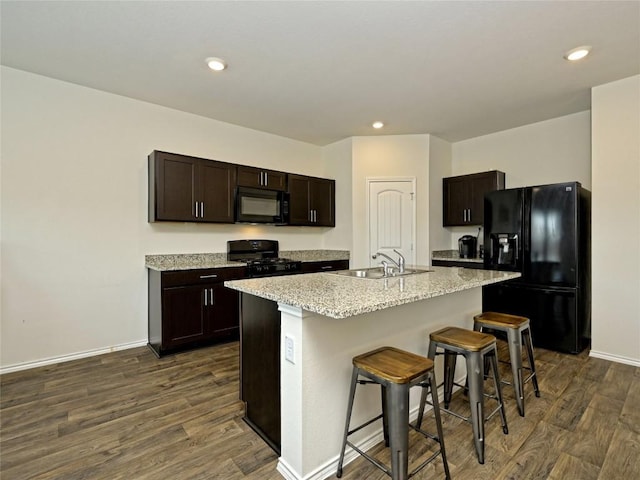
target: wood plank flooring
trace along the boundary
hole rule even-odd
[[[246,479],[274,480],[282,478],[276,470],[277,457],[242,420],[242,405],[238,398],[238,342],[234,342],[158,359],[145,347],[0,376],[0,476],[3,480],[24,479]],[[535,349],[542,398],[534,397],[530,383],[526,387],[526,418],[519,417],[511,388],[504,387],[510,435],[504,435],[497,415],[486,426],[486,458],[484,466],[477,463],[469,424],[444,414],[444,434],[452,478],[459,480],[541,479],[562,480],[619,480],[640,478],[640,369],[588,357],[586,352],[576,356]],[[361,458],[344,467],[344,480],[389,478]],[[415,464],[428,455],[432,448],[424,439],[412,436],[410,460]],[[437,460],[415,476],[417,480],[443,478],[442,462]],[[456,395],[451,407],[461,413],[468,409],[465,396]],[[380,459],[389,461],[381,444],[373,449]],[[428,417],[425,428],[433,430],[432,418]],[[501,372],[508,378],[508,366],[501,366]],[[509,357],[502,345],[501,358]]]

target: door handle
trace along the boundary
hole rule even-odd
[[[208,306],[208,302],[207,289],[204,289],[204,305],[205,307]]]
[[[204,202],[200,202],[200,214],[201,218],[204,218]]]
[[[471,210],[472,209],[468,209],[468,221],[470,222],[472,221]]]
[[[466,214],[467,210],[465,209],[463,209],[463,222],[466,222],[467,221]]]
[[[268,172],[264,172],[265,183],[263,184],[266,186],[268,186]]]
[[[195,218],[198,218],[198,202],[194,202],[195,208]]]
[[[211,288],[209,289],[210,293],[210,305],[213,306],[214,304],[214,293],[213,288]]]
[[[212,274],[208,275],[200,275],[199,278],[202,279],[212,278],[216,278],[219,276],[216,274]]]

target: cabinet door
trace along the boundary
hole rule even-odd
[[[312,220],[312,224],[320,226],[335,226],[335,183],[333,180],[312,178],[310,181],[310,207],[313,212]]]
[[[161,152],[154,152],[149,159],[150,221],[162,220],[171,221],[195,221],[195,213],[197,162],[193,158]]]
[[[234,336],[238,334],[239,328],[239,292],[225,287],[221,282],[206,289],[211,292],[211,302],[208,313],[209,326],[212,337],[219,337]]]
[[[173,287],[163,289],[162,298],[163,317],[162,322],[162,349],[164,350],[198,341],[204,339],[207,334],[207,330],[204,312],[204,289],[199,286],[186,286],[184,287]]]
[[[477,176],[470,181],[470,192],[469,207],[467,222],[472,225],[483,225],[484,221],[484,197],[486,193],[500,189],[504,189],[504,179],[502,182],[502,187],[496,174],[501,172],[487,172],[487,175]]]
[[[199,221],[209,222],[234,223],[234,189],[236,181],[236,171],[234,165],[221,162],[202,160],[199,164],[198,172],[199,176],[199,192],[198,196],[201,203],[199,215]]]
[[[481,225],[484,223],[484,197],[487,192],[504,189],[504,172],[491,171],[474,174],[443,178],[443,226]]]
[[[289,202],[289,225],[310,225],[310,206],[309,177],[290,174],[288,179],[289,193],[290,197]]]
[[[444,226],[457,226],[466,224],[466,209],[468,208],[469,184],[467,180],[463,177],[452,177],[443,179],[443,220]]]
[[[286,188],[286,173],[245,166],[238,166],[237,186],[242,186],[258,188],[265,188],[284,191]]]

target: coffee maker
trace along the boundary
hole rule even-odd
[[[459,250],[459,254],[460,258],[475,258],[477,253],[477,237],[469,235],[464,235],[458,240]]]

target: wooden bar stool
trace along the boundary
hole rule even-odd
[[[450,479],[448,464],[446,458],[438,400],[433,361],[421,356],[391,347],[382,347],[353,358],[353,370],[342,446],[336,477],[341,478],[346,447],[348,445],[395,480],[406,480],[440,455],[443,461],[446,478]],[[348,440],[348,436],[382,418],[385,443],[391,450],[391,469],[361,450]],[[382,413],[350,431],[349,427],[357,384],[380,384],[382,393]],[[409,423],[409,389],[415,385],[423,388],[422,396],[426,398],[428,389],[431,393],[434,414],[437,430],[437,436],[428,433]],[[439,443],[439,449],[427,459],[410,474],[408,472],[408,427]],[[367,380],[359,378],[364,376]]]
[[[509,351],[514,387],[519,414],[525,417],[524,392],[524,384],[531,379],[536,397],[540,397],[534,359],[529,319],[525,317],[495,312],[485,312],[474,317],[474,330],[481,332],[486,328],[506,333]],[[529,366],[523,368],[522,355],[522,344],[525,344]],[[523,369],[528,369],[530,373],[527,378],[523,378]],[[510,384],[509,382],[501,381],[505,384]]]
[[[443,411],[471,423],[478,460],[480,464],[484,464],[484,423],[495,415],[495,413],[500,412],[503,432],[508,435],[508,428],[502,396],[501,387],[497,363],[497,355],[496,338],[492,335],[456,327],[446,327],[430,334],[430,340],[428,357],[433,360],[437,354],[445,354],[444,405]],[[454,376],[457,354],[465,357],[467,372],[467,380],[469,387],[470,417],[465,417],[448,409],[452,394],[453,385],[465,387],[454,382]],[[484,394],[484,359],[489,360],[493,373],[493,378],[495,389],[495,395]],[[498,407],[485,418],[484,413],[484,396],[497,400]],[[426,397],[423,392],[416,426],[420,427]],[[444,352],[437,352],[438,348],[442,348]]]

